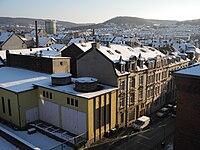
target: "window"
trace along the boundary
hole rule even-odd
[[[121,73],[124,73],[125,71],[125,64],[121,64]]]
[[[4,114],[5,112],[5,101],[3,96],[2,98],[2,110]]]
[[[131,77],[130,85],[133,89],[135,86],[135,77]]]
[[[131,63],[131,70],[134,71],[135,69],[135,63]]]
[[[50,99],[52,99],[52,93],[50,93],[49,97],[50,95]]]
[[[60,62],[61,67],[63,64],[63,62]]]
[[[45,91],[43,91],[43,97],[45,97]]]
[[[125,89],[125,81],[121,81],[120,88],[121,91],[124,91]]]
[[[120,100],[120,106],[122,109],[125,105],[125,100],[126,99],[122,98]]]
[[[143,84],[143,76],[140,76],[139,79],[139,85],[142,86]]]
[[[74,100],[75,99],[71,98],[71,105],[74,105]]]
[[[75,106],[78,107],[78,100],[75,100]]]
[[[11,106],[10,99],[8,99],[8,106],[9,116],[13,115],[11,113]]]
[[[139,96],[139,100],[142,100],[143,96],[143,90],[141,90],[143,89],[139,90],[139,95],[138,98]]]
[[[46,92],[46,98],[49,98],[49,94],[50,93]]]
[[[130,97],[130,104],[133,104],[134,102],[134,94],[131,94]]]
[[[67,104],[70,104],[70,99],[71,98],[67,97]]]

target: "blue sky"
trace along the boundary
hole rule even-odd
[[[23,17],[34,18],[51,19],[67,21],[78,23],[100,23],[105,21],[113,17],[120,16],[130,16],[144,18],[148,19],[175,20],[183,20],[200,19],[200,0],[138,0],[79,0],[0,0],[0,17]]]

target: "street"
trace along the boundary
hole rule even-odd
[[[168,118],[162,118],[164,119],[157,118],[156,123],[151,125],[150,126],[149,128],[143,131],[139,134],[135,136],[127,138],[129,139],[125,141],[119,141],[110,145],[109,146],[107,149],[111,149],[130,150],[157,150],[164,149],[161,144],[164,140],[165,142],[165,150],[168,144],[173,142],[173,138],[175,127],[175,119],[170,117],[166,117]]]

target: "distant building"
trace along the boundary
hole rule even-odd
[[[45,29],[48,34],[56,34],[56,21],[54,20],[46,20],[45,23]]]
[[[194,150],[199,149],[200,145],[200,116],[199,118],[200,112],[200,64],[196,65],[194,65],[182,70],[176,72],[172,75],[175,77],[177,93],[177,104],[176,123],[175,136],[174,145],[174,149],[177,150]]]
[[[15,49],[23,49],[27,48],[27,46],[26,42],[22,40],[23,39],[19,37],[19,36],[12,32],[0,32],[0,50],[4,50]]]

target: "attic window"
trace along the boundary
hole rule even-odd
[[[140,51],[144,52],[148,52],[144,49],[140,49]]]
[[[107,50],[108,53],[112,55],[115,55],[109,50]]]
[[[133,52],[135,51],[131,48],[126,48],[130,51]]]
[[[118,50],[115,50],[116,53],[120,54],[122,53]]]

